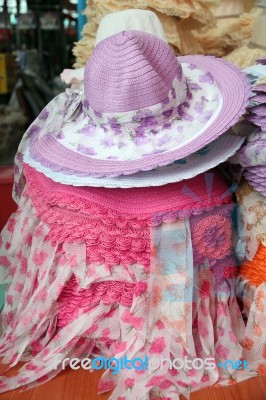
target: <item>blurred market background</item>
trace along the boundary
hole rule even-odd
[[[35,119],[46,104],[56,95],[65,90],[65,86],[59,77],[64,68],[71,68],[75,61],[72,51],[74,42],[78,41],[82,27],[86,21],[85,16],[78,12],[86,7],[85,0],[0,0],[0,202],[1,206],[0,217],[0,230],[10,214],[16,206],[13,202],[11,196],[13,177],[13,159],[22,136],[26,129]]]

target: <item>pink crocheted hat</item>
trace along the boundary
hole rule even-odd
[[[212,57],[198,56],[188,56],[176,58],[170,47],[160,39],[150,34],[138,31],[128,31],[111,36],[97,45],[85,68],[84,95],[70,93],[59,96],[54,100],[52,112],[44,110],[29,131],[32,138],[30,148],[30,157],[51,171],[73,176],[73,183],[77,177],[86,176],[98,177],[128,175],[141,171],[148,171],[183,158],[199,150],[216,139],[238,121],[247,106],[249,91],[249,85],[246,78],[238,69],[223,61]]]

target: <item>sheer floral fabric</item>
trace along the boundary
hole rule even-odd
[[[75,189],[54,183],[29,167],[25,165],[26,186],[20,198],[18,211],[12,215],[1,235],[1,265],[4,269],[8,288],[3,316],[4,333],[0,342],[0,350],[5,362],[13,366],[20,360],[28,361],[15,377],[2,376],[0,383],[0,392],[20,387],[26,389],[47,381],[60,372],[62,360],[66,358],[103,355],[108,358],[127,355],[128,359],[148,357],[168,357],[172,360],[186,356],[189,360],[214,356],[218,364],[228,359],[246,359],[250,364],[250,371],[215,368],[209,372],[204,369],[175,370],[164,364],[160,369],[147,371],[123,370],[116,376],[108,369],[99,381],[99,393],[113,390],[110,399],[154,399],[159,398],[177,399],[180,394],[188,395],[192,391],[212,385],[227,385],[264,373],[265,369],[265,308],[264,283],[256,289],[236,279],[238,261],[234,250],[237,240],[235,209],[230,190],[216,173],[203,175],[193,180],[177,184],[179,197],[165,189],[164,195],[151,203],[147,213],[139,200],[129,212],[127,193],[122,195],[123,201],[118,201],[117,194],[106,197],[106,189]],[[246,325],[236,298],[244,296]],[[139,195],[136,190],[130,194],[137,200]]]

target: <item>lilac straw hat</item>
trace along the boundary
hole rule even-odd
[[[249,85],[245,76],[238,69],[219,59],[203,56],[187,56],[176,58],[170,47],[160,39],[150,34],[137,31],[120,32],[104,40],[97,45],[85,68],[84,94],[70,92],[68,96],[58,96],[52,105],[42,112],[29,131],[30,141],[29,154],[31,159],[50,171],[72,176],[73,182],[80,177],[114,177],[133,174],[142,171],[149,171],[159,166],[167,165],[195,153],[215,140],[237,122],[245,111],[249,95]]]

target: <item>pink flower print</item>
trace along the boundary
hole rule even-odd
[[[8,294],[6,296],[6,302],[8,305],[12,305],[13,301],[13,296]]]
[[[206,298],[205,299],[210,297],[210,282],[206,280],[205,279],[202,283],[201,287],[200,294],[202,298]]]
[[[259,364],[258,369],[257,367],[257,372],[261,375],[266,375],[266,365],[264,364]]]
[[[10,267],[11,263],[10,262],[6,256],[0,256],[0,265],[6,267]]]
[[[203,301],[200,303],[201,311],[204,317],[207,317],[209,313],[209,311],[208,307],[204,301]]]
[[[6,389],[8,386],[6,383],[1,380],[0,381],[0,389]]]
[[[34,232],[34,237],[35,237],[39,238],[43,233],[43,226],[38,226]]]
[[[11,245],[10,242],[7,242],[5,247],[7,251],[9,249]],[[1,247],[1,246],[0,245],[0,247]]]
[[[151,378],[145,386],[148,387],[154,386],[158,386],[160,387],[163,383],[165,380],[165,375],[158,375],[160,376],[155,376]]]
[[[69,264],[70,267],[74,267],[74,268],[78,266],[77,256],[75,255],[74,255],[70,257]]]
[[[225,334],[225,328],[223,327],[222,326],[219,330],[219,334],[222,338]]]
[[[103,317],[108,318],[112,318],[116,312],[116,308],[115,307],[113,308],[107,313],[103,315]]]
[[[14,218],[10,218],[7,225],[7,228],[10,233],[13,233],[15,225],[15,220]]]
[[[245,349],[250,351],[252,348],[254,344],[254,341],[251,339],[247,337],[245,338],[244,339],[241,344],[243,347]]]
[[[203,338],[204,338],[208,337],[209,333],[209,330],[208,329],[202,321],[198,321],[198,327],[199,335]]]
[[[46,252],[42,251],[35,250],[33,256],[33,261],[37,266],[41,266],[45,261],[48,257],[48,254]]]
[[[27,259],[24,257],[21,258],[21,262],[20,271],[19,269],[20,274],[25,275],[27,271]]]
[[[99,394],[109,391],[113,390],[115,386],[115,383],[112,381],[105,381],[101,379],[98,384],[98,392]]]
[[[187,386],[187,384],[182,381],[180,381],[180,380],[176,382],[179,386],[184,387],[186,388]]]
[[[33,371],[37,369],[38,367],[31,362],[29,362],[29,363],[25,365],[25,368],[30,371]]]
[[[46,348],[42,351],[43,356],[45,357],[49,355],[50,353],[50,349]]]
[[[13,363],[17,360],[18,356],[18,353],[15,353],[11,358],[10,362]],[[16,337],[12,336],[11,335],[11,340],[16,340]]]
[[[30,246],[32,245],[32,236],[31,234],[27,234],[24,238],[24,244]]]
[[[47,315],[48,311],[44,309],[43,311],[39,312],[39,315],[38,313],[39,316],[40,321],[41,320],[47,317]]]
[[[19,378],[18,383],[23,384],[24,384],[29,381],[30,378],[25,377],[25,378],[20,379]]]
[[[16,267],[13,267],[9,269],[8,274],[9,276],[14,277],[14,276],[16,272]]]
[[[86,335],[92,334],[96,332],[97,331],[99,327],[98,324],[94,323],[93,323],[91,327],[86,331]]]
[[[39,353],[43,350],[43,345],[38,341],[34,342],[33,342],[31,346],[32,350],[33,356],[38,354]]]
[[[254,324],[253,329],[253,334],[257,336],[262,336],[262,332],[263,333],[260,325],[256,324]]]
[[[208,374],[204,375],[202,378],[202,382],[209,382],[210,379]]]
[[[178,370],[177,370],[173,368],[171,370],[169,367],[168,372],[169,374],[174,377],[178,375],[179,375],[179,374]]]
[[[40,383],[47,382],[45,381],[49,380],[49,376],[47,375],[43,375],[42,377],[37,379],[37,382]]]
[[[158,398],[153,398],[153,400],[173,400],[171,398],[167,397],[156,397]]]
[[[173,385],[171,381],[167,380],[165,380],[158,386],[162,389],[168,389]]]
[[[141,370],[136,370],[135,373],[139,375],[143,375],[147,372],[146,371],[145,369]]]
[[[60,265],[61,266],[66,264],[66,259],[67,261],[66,256],[65,254],[61,256],[60,257],[58,261],[58,265]]]
[[[225,346],[221,345],[220,345],[216,347],[216,354],[222,359],[226,360],[228,359],[229,351]]]
[[[218,302],[217,307],[217,316],[220,317],[224,316],[228,316],[228,312],[226,304],[222,302]]]
[[[104,338],[108,338],[108,336],[109,336],[111,332],[110,328],[104,328],[102,331],[102,337]]]
[[[21,293],[22,293],[24,286],[24,285],[18,282],[17,282],[14,287],[14,291]]]
[[[126,400],[126,398],[124,397],[119,396],[117,399],[118,400]]]
[[[192,368],[192,369],[187,371],[186,374],[186,375],[190,377],[194,377],[197,376],[197,370],[196,370]]]
[[[40,290],[39,289],[38,293],[35,298],[37,299],[35,300],[39,300],[43,303],[45,302],[48,296],[48,290],[44,288]]]
[[[20,320],[24,326],[28,326],[31,321],[32,317],[31,319],[31,316],[27,315],[22,317],[21,318]]]
[[[135,292],[134,292],[136,296],[141,296],[141,294],[147,291],[147,283],[145,282],[139,281],[141,282],[137,282],[135,289]]]
[[[125,380],[125,384],[127,388],[132,388],[133,384],[134,386],[135,380],[135,379],[130,378],[126,378]]]
[[[164,337],[159,337],[154,339],[153,343],[150,348],[150,353],[153,354],[161,354],[165,348],[166,347],[166,343],[165,342]]]
[[[188,353],[186,349],[184,348],[183,348],[181,353],[183,358],[184,358],[189,355],[188,354]],[[183,339],[182,341],[181,337],[179,341],[177,339],[176,342],[182,344]]]
[[[229,333],[230,342],[231,341],[233,343],[238,343],[238,341],[235,335],[231,330]]]
[[[114,348],[116,353],[120,353],[125,351],[127,347],[127,342],[115,342],[114,344]]]
[[[25,230],[25,228],[28,223],[28,217],[25,217],[23,221],[23,227]]]
[[[160,330],[164,329],[165,327],[165,326],[161,320],[157,320],[155,324],[156,327]]]
[[[129,310],[125,310],[121,317],[121,319],[123,322],[131,324],[137,330],[142,328],[144,322],[144,318],[140,317],[134,317],[133,314],[131,314]]]

